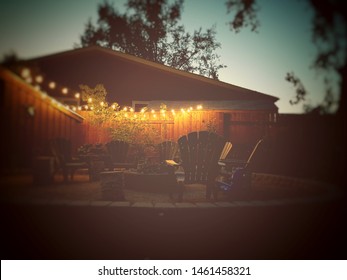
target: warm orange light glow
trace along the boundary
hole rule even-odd
[[[125,113],[125,117],[128,117],[128,113]]]
[[[130,112],[134,112],[134,109],[132,108],[130,108]]]
[[[78,99],[80,98],[80,93],[75,93],[75,98]]]
[[[100,102],[100,106],[104,106],[106,104],[103,102],[104,101]]]
[[[88,103],[92,103],[92,98],[88,98],[87,102],[88,100]]]
[[[28,78],[30,75],[31,74],[30,69],[26,68],[24,68],[21,72],[21,76],[24,78]]]
[[[38,83],[42,83],[43,81],[43,77],[40,75],[39,75],[35,77],[35,81]]]
[[[113,103],[112,108],[115,109],[116,107],[115,103],[114,105]]]
[[[144,113],[145,111],[145,109],[143,107],[141,110],[141,113]]]
[[[89,107],[88,106],[88,105],[85,105],[84,107],[87,111]]]
[[[154,114],[155,112],[154,108],[153,110],[152,108],[151,113]]]
[[[126,107],[124,107],[123,110],[126,111],[129,109]]]
[[[78,109],[79,111],[83,109],[82,108],[81,106],[78,106]]]
[[[62,90],[62,93],[66,95],[68,92],[68,90],[65,86]]]
[[[50,82],[49,84],[49,88],[54,89],[56,87],[56,83],[54,82]]]
[[[30,77],[28,77],[24,80],[28,83],[32,83],[32,78]]]
[[[197,105],[197,110],[201,110],[203,108],[202,105]]]

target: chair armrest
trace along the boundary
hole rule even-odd
[[[180,166],[181,164],[176,162],[173,160],[165,160],[165,163],[170,166]]]

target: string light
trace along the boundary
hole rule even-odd
[[[26,68],[23,68],[21,72],[21,76],[24,78],[28,78],[31,74],[30,69]]]
[[[21,77],[28,83],[31,84],[34,79],[37,84],[33,86],[37,90],[41,91],[41,88],[39,84],[43,83],[44,81],[43,75],[39,75],[33,76],[29,68],[23,68],[20,73]],[[141,119],[135,112],[134,108],[129,106],[123,107],[123,111],[127,113],[124,114],[125,117],[130,117],[137,118],[140,120],[145,120],[147,117],[146,113],[147,109],[146,107],[141,108],[140,112],[141,114]],[[157,116],[155,109],[150,110],[152,117],[156,119],[158,116],[163,118],[176,116],[177,112],[174,110],[176,109],[166,110],[166,107],[160,106],[159,113]],[[92,110],[95,108],[92,106],[84,105],[80,106],[78,103],[76,106],[70,106],[69,108],[74,111],[79,110]],[[190,113],[194,110],[192,106],[185,108],[180,108],[180,112],[185,114]],[[50,81],[47,85],[50,89],[54,89],[58,86],[54,81]],[[66,87],[61,87],[61,94],[67,95],[70,90]],[[81,99],[81,93],[70,91],[76,99]],[[116,111],[115,114],[118,115],[117,109],[120,107],[115,103],[111,105],[112,109]],[[203,108],[202,104],[197,104],[199,105],[195,105],[195,110],[202,110]],[[101,100],[100,105],[107,108],[109,105],[105,102]],[[92,105],[93,100],[90,96],[87,100],[88,105]],[[47,93],[41,93],[41,98],[44,99],[48,97]],[[54,104],[63,105],[54,99],[50,100]],[[171,114],[167,113],[171,112]]]
[[[43,81],[43,77],[40,75],[39,75],[35,77],[35,81],[38,83],[42,83]]]
[[[50,82],[48,86],[50,87],[48,88],[55,89],[56,85],[56,83],[54,82]]]

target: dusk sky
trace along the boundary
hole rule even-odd
[[[295,0],[291,1],[263,0],[258,1],[260,9],[258,16],[261,23],[258,33],[253,33],[246,29],[237,34],[230,31],[227,23],[232,17],[226,13],[225,0],[185,0],[181,23],[190,31],[196,30],[200,27],[207,28],[215,24],[217,28],[217,39],[223,47],[217,51],[221,56],[221,63],[228,66],[220,71],[219,79],[225,82],[279,97],[280,101],[276,103],[281,113],[287,113],[302,112],[302,105],[290,106],[289,101],[294,95],[294,89],[284,78],[287,72],[294,71],[302,80],[310,94],[309,98],[313,105],[322,99],[324,91],[321,75],[309,68],[316,53],[316,49],[311,41],[311,21],[312,13],[306,1]],[[97,17],[97,6],[103,0],[62,0],[58,1],[48,0],[13,0],[0,2],[0,57],[12,50],[21,58],[31,58],[73,49],[84,29],[85,24],[90,17],[95,24]],[[109,1],[122,12],[124,8],[124,1]]]

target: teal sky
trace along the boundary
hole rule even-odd
[[[279,97],[280,101],[276,103],[281,113],[289,113],[302,112],[302,105],[292,106],[288,102],[294,95],[294,89],[284,78],[287,72],[294,71],[302,80],[310,93],[309,99],[314,104],[322,99],[324,91],[322,79],[310,66],[316,53],[316,49],[311,41],[311,20],[312,14],[307,3],[303,0],[284,1],[278,0],[258,0],[260,10],[258,16],[261,23],[259,33],[253,33],[246,29],[237,34],[230,31],[227,23],[231,16],[226,14],[225,0],[185,0],[182,18],[182,22],[188,31],[192,31],[201,27],[206,28],[215,24],[217,28],[217,39],[223,47],[217,51],[221,56],[221,62],[228,67],[220,71],[220,80],[229,83]],[[14,0],[6,1],[0,0],[0,57],[12,50],[16,52],[21,58],[30,58],[72,49],[75,43],[79,43],[79,36],[83,33],[85,24],[90,17],[94,23],[97,19],[97,5],[103,0],[33,0],[29,1],[21,0]],[[122,12],[124,0],[113,0],[114,5]]]

